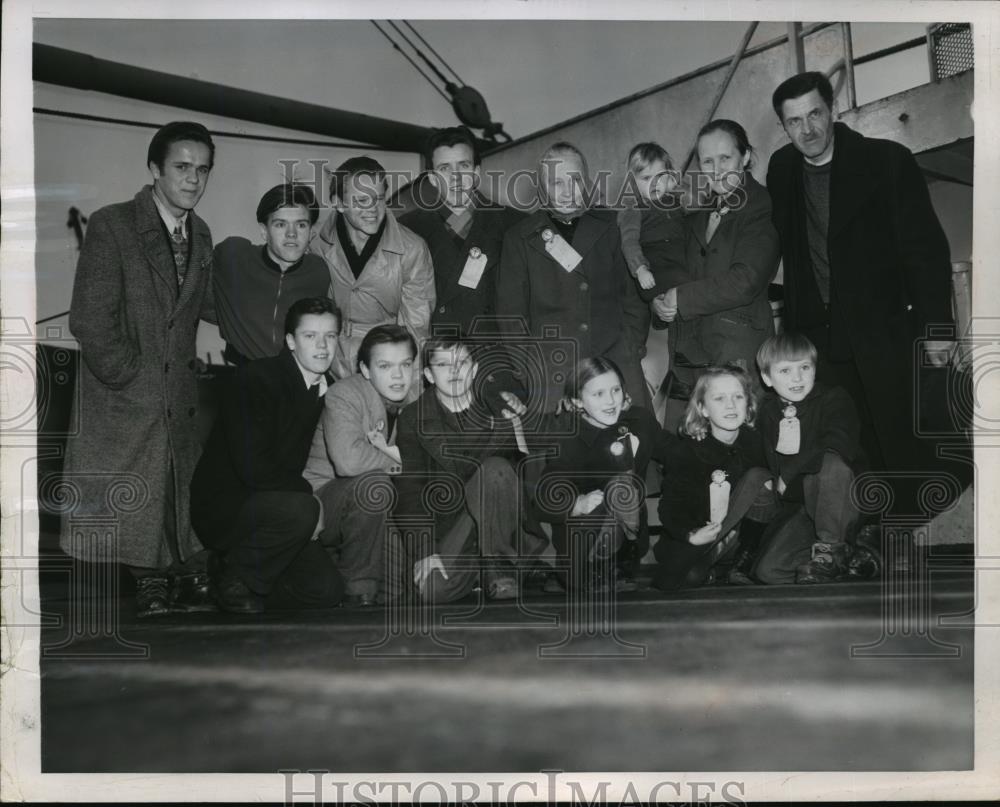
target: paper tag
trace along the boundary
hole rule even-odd
[[[582,256],[559,234],[546,229],[543,233],[544,246],[549,255],[554,259],[568,272],[572,272],[582,261]]]
[[[721,482],[713,482],[709,484],[710,504],[710,521],[716,523],[721,524],[724,520],[728,512],[731,485],[727,479]]]
[[[529,454],[529,451],[524,434],[523,425],[520,417],[513,417],[511,421],[517,447],[519,452],[523,454]]]
[[[461,275],[458,281],[458,285],[468,288],[473,289],[477,288],[487,264],[487,256],[477,247],[472,247],[466,261]]]
[[[775,450],[779,453],[785,455],[793,455],[799,453],[800,447],[800,422],[798,418],[793,416],[784,418],[780,421],[779,428],[779,433],[777,445]]]
[[[628,435],[631,445],[633,457],[637,457],[639,442],[639,438],[633,434],[629,433]]]

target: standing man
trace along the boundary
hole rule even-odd
[[[949,246],[931,203],[927,187],[911,151],[896,142],[865,137],[833,119],[833,89],[823,73],[805,72],[786,80],[773,92],[773,108],[791,141],[771,157],[766,184],[773,200],[773,221],[780,236],[784,267],[786,329],[803,332],[818,348],[818,380],[844,387],[853,397],[862,419],[862,443],[874,467],[898,471],[925,471],[936,466],[932,446],[915,437],[914,374],[922,358],[915,353],[916,340],[923,336],[928,325],[952,324]],[[928,364],[946,366],[954,346],[948,341],[924,342]]]
[[[347,604],[362,606],[375,605],[384,577],[383,551],[386,538],[386,511],[382,496],[392,486],[388,476],[401,473],[400,453],[395,446],[397,416],[411,389],[418,352],[411,332],[399,325],[376,326],[365,334],[357,351],[358,372],[334,384],[327,395],[323,412],[315,431],[304,476],[323,505],[323,527],[319,540],[339,553],[338,567],[346,580]]]
[[[214,296],[220,332],[227,344],[224,355],[227,361],[238,366],[250,360],[279,355],[285,345],[284,320],[291,303],[307,297],[323,297],[329,292],[330,276],[324,260],[319,256],[306,253],[318,215],[318,207],[311,189],[306,185],[282,184],[272,188],[263,195],[257,207],[256,215],[264,245],[255,245],[242,237],[229,237],[215,247],[213,267]]]
[[[433,262],[436,296],[436,304],[431,317],[431,329],[435,334],[457,337],[496,332],[492,319],[496,300],[496,279],[505,231],[524,218],[523,214],[485,198],[478,190],[481,180],[480,159],[476,140],[465,127],[452,127],[436,132],[429,141],[426,156],[432,172],[429,176],[441,196],[433,208],[418,208],[401,217],[400,222],[411,229],[427,242]]]
[[[283,326],[285,347],[278,355],[245,363],[238,369],[192,480],[192,521],[202,543],[215,551],[220,567],[213,575],[213,594],[223,610],[240,613],[260,613],[268,607],[333,607],[343,597],[343,581],[321,544],[311,541],[321,510],[303,473],[327,389],[326,374],[335,356],[341,314],[327,297],[300,299],[289,307]]]
[[[604,356],[621,367],[627,391],[638,404],[648,400],[648,393],[640,365],[640,350],[645,342],[644,326],[646,307],[639,297],[636,285],[625,266],[615,212],[591,206],[588,196],[591,190],[586,161],[578,147],[561,141],[546,149],[538,166],[539,199],[543,207],[515,225],[504,235],[497,289],[497,315],[520,318],[522,333],[539,340],[543,379],[528,377],[527,382],[545,392],[544,409],[553,410],[561,396],[565,378],[582,358]],[[575,341],[575,356],[565,349],[565,340]],[[548,340],[549,333],[557,331],[560,340]]]
[[[130,201],[111,205],[92,214],[78,264],[70,313],[70,327],[79,343],[83,359],[73,411],[73,431],[79,435],[67,444],[66,476],[80,496],[79,510],[92,516],[106,513],[111,489],[122,484],[131,491],[123,500],[135,503],[117,513],[117,545],[114,549],[73,531],[71,518],[64,521],[61,547],[69,554],[84,560],[116,561],[127,566],[137,579],[137,604],[140,617],[160,613],[185,604],[171,594],[177,571],[191,571],[190,559],[201,547],[190,526],[189,485],[200,451],[197,432],[196,337],[199,318],[214,320],[210,279],[212,243],[209,227],[193,211],[205,191],[214,158],[214,144],[205,126],[190,122],[171,122],[157,131],[148,147],[147,166],[154,179]],[[205,592],[202,584],[180,586],[177,591]]]
[[[371,157],[356,157],[346,161],[332,174],[330,196],[335,208],[321,229],[315,248],[327,261],[331,279],[331,295],[342,310],[344,318],[338,354],[333,370],[340,379],[354,373],[358,349],[364,336],[375,326],[390,324],[402,325],[418,343],[428,336],[431,312],[435,302],[433,269],[429,252],[423,240],[398,222],[386,208],[386,181],[384,168]]]

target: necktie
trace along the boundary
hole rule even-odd
[[[171,236],[171,243],[174,260],[177,273],[177,279],[178,287],[182,286],[184,281],[187,265],[187,242],[181,225],[177,224]]]

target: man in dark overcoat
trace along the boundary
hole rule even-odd
[[[65,483],[78,502],[64,520],[60,543],[64,551],[79,559],[125,564],[136,577],[139,615],[162,614],[178,604],[172,590],[177,581],[167,570],[191,571],[190,560],[202,548],[189,525],[189,484],[200,453],[197,428],[196,340],[199,318],[214,320],[211,289],[212,238],[207,224],[192,211],[204,193],[214,159],[214,145],[208,131],[198,123],[172,122],[158,130],[150,144],[146,163],[154,179],[130,201],[108,206],[92,214],[76,271],[69,325],[80,346],[82,359],[65,468]]]
[[[823,73],[809,72],[788,79],[773,92],[773,108],[791,141],[771,156],[767,180],[784,261],[785,327],[805,333],[818,348],[818,379],[849,390],[862,418],[862,443],[874,468],[917,472],[937,467],[932,444],[915,436],[914,374],[921,365],[945,367],[953,351],[953,342],[924,339],[922,357],[916,341],[926,336],[928,325],[953,325],[949,245],[930,201],[927,185],[911,152],[899,143],[865,137],[833,119],[833,89]]]

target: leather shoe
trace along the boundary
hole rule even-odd
[[[212,612],[217,610],[210,591],[209,575],[205,572],[199,572],[191,574],[178,575],[174,578],[171,594],[171,610],[184,613],[203,612]]]
[[[265,609],[263,597],[250,590],[242,580],[235,576],[227,575],[222,578],[214,588],[214,598],[220,609],[231,613],[252,614],[262,613]]]

